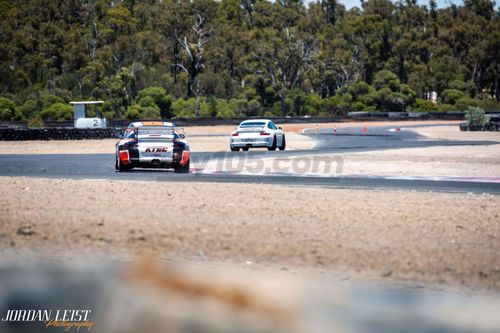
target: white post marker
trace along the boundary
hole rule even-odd
[[[106,119],[102,117],[102,115],[98,107],[100,105],[104,103],[103,101],[73,101],[69,103],[72,104],[74,108],[74,128],[106,128]],[[87,117],[87,105],[96,105],[96,113],[95,117],[91,118]]]

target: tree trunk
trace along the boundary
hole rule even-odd
[[[495,77],[495,98],[497,102],[500,102],[500,65],[496,65],[497,69]]]
[[[285,117],[287,114],[285,98],[286,98],[286,89],[282,89],[280,93],[280,100],[282,115],[283,116]]]
[[[193,97],[195,95],[193,89],[194,81],[194,77],[191,75],[189,75],[187,89],[187,97]]]

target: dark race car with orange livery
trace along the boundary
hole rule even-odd
[[[172,122],[151,121],[149,122],[134,122],[130,124],[125,131],[122,139],[116,145],[115,169],[121,172],[130,171],[134,168],[143,168],[172,169],[177,173],[189,173],[190,165],[190,155],[189,146],[183,134],[177,131],[175,126]]]

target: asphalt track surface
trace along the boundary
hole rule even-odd
[[[368,175],[332,176],[324,176],[293,173],[271,173],[245,174],[223,171],[204,173],[203,166],[210,162],[227,161],[244,158],[248,161],[280,157],[280,158],[343,153],[417,147],[487,145],[497,143],[488,141],[472,141],[424,140],[408,126],[400,131],[393,127],[371,127],[365,130],[361,127],[337,129],[307,129],[304,133],[317,141],[314,149],[302,150],[274,151],[252,150],[248,152],[206,152],[192,153],[193,172],[187,175],[175,174],[171,171],[142,169],[126,173],[115,172],[114,167],[115,158],[113,154],[77,154],[26,155],[19,154],[5,155],[0,154],[0,176],[18,176],[77,179],[100,179],[160,181],[252,183],[274,184],[298,186],[313,186],[343,188],[369,188],[442,191],[447,192],[467,192],[500,194],[500,182],[497,178],[492,180],[445,177],[437,178],[409,177],[405,178],[385,177],[373,177]]]

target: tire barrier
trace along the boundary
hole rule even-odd
[[[462,131],[500,131],[500,124],[492,122],[484,125],[470,125],[467,123],[461,123],[459,124],[461,132]]]
[[[96,139],[100,139],[117,138],[119,131],[113,128],[88,129],[66,128],[58,127],[60,128],[0,128],[0,140],[7,141],[45,140],[73,140]]]

